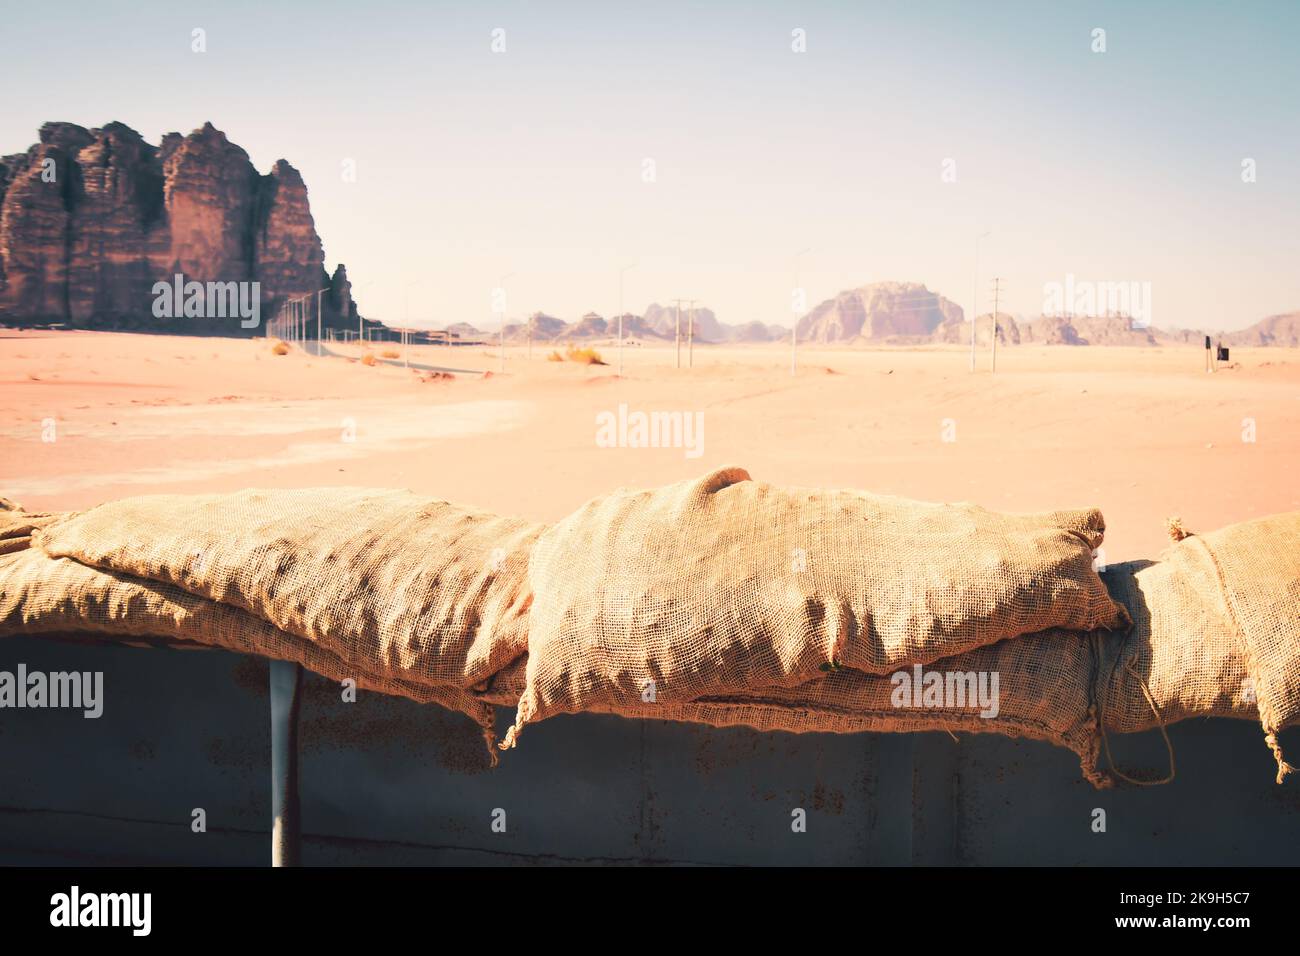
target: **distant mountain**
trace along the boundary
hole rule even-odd
[[[958,315],[944,320],[933,333],[931,341],[937,344],[952,344],[969,345],[971,334],[970,324],[962,316]],[[997,325],[999,345],[1016,345],[1022,342],[1020,327],[1012,315],[999,312]],[[990,345],[993,326],[992,314],[978,316],[976,323],[976,338],[977,348]]]
[[[1202,346],[1206,334],[1211,334],[1212,340],[1216,333],[1207,333],[1201,330],[1189,329],[1163,329],[1153,328],[1152,332],[1159,344],[1172,346],[1185,345]]]
[[[607,335],[611,327],[609,322],[595,312],[589,312],[577,322],[565,327],[558,337],[564,339],[583,339],[602,338]],[[615,322],[612,327],[615,335],[617,335],[617,323]]]
[[[1284,347],[1300,347],[1300,311],[1266,317],[1253,325],[1236,332],[1227,333],[1222,336],[1224,344],[1241,347],[1279,346]]]
[[[1152,329],[1135,325],[1130,316],[1042,316],[1020,325],[1020,344],[1046,344],[1154,347],[1161,343]]]
[[[844,292],[822,303],[798,321],[799,337],[803,343],[849,345],[969,345],[971,329],[960,307],[919,283],[883,282]],[[1030,319],[1000,312],[996,321],[999,345],[1042,345],[1151,347],[1188,345],[1201,346],[1206,333],[1194,330],[1137,327],[1128,316],[1040,316]],[[607,319],[592,311],[571,323],[539,311],[523,323],[509,323],[504,330],[508,341],[523,342],[530,336],[537,344],[614,339],[618,333],[618,316]],[[734,325],[719,321],[711,309],[696,307],[696,342],[716,344],[756,344],[789,340],[790,328],[756,321]],[[1238,332],[1209,334],[1214,341],[1237,347],[1283,346],[1300,348],[1300,311],[1270,316]],[[675,308],[651,303],[644,316],[623,314],[624,338],[644,342],[673,342],[675,337]],[[976,319],[976,346],[989,346],[994,320],[987,312]],[[491,336],[464,322],[450,327],[464,338]],[[686,341],[687,323],[683,312],[682,337]]]
[[[927,342],[945,321],[960,321],[964,314],[959,306],[921,284],[898,282],[879,282],[843,292],[823,302],[799,319],[797,326],[799,341],[819,344],[856,343],[861,344],[897,341]]]
[[[666,336],[662,335],[643,317],[624,312],[623,319],[623,334],[625,338],[630,339],[659,341],[664,339],[673,340],[671,331]],[[608,335],[618,336],[618,315],[609,320]]]
[[[727,341],[736,344],[746,344],[788,340],[790,336],[790,329],[779,325],[762,323],[757,320],[738,325],[721,324],[728,336]]]
[[[534,342],[543,343],[612,339],[618,336],[618,317],[605,318],[591,311],[573,323],[537,311],[525,322],[508,323],[505,328],[506,338],[511,341],[525,341],[531,335]],[[695,311],[695,341],[703,344],[760,343],[786,338],[789,334],[789,329],[755,321],[739,325],[719,322],[712,310],[698,306]],[[623,334],[626,339],[661,342],[673,342],[676,335],[675,309],[651,303],[645,316],[623,313]],[[683,310],[681,330],[683,342],[687,340],[689,329],[689,315]],[[462,326],[474,333],[483,334],[462,323],[452,329],[457,330]]]
[[[730,327],[725,327],[720,323],[711,309],[697,305],[694,309],[694,337],[696,341],[711,343],[722,343],[730,340]],[[675,305],[662,306],[657,303],[652,303],[646,308],[644,317],[648,325],[664,338],[676,338],[677,309]],[[680,312],[681,333],[684,340],[687,336],[690,320],[690,309],[686,306],[682,306]]]
[[[1023,333],[1020,337],[1021,344],[1050,345],[1069,345],[1074,346],[1088,344],[1081,337],[1071,321],[1059,316],[1040,316],[1040,318],[1023,322]]]

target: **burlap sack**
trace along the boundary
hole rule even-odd
[[[648,491],[622,491],[595,499],[543,534],[534,549],[530,570],[534,592],[527,680],[515,724],[502,746],[512,746],[524,724],[558,713],[600,709],[636,713],[649,686],[663,704],[681,704],[754,687],[787,687],[807,682],[825,668],[845,667],[866,673],[886,674],[908,664],[934,661],[1016,636],[1057,628],[1084,631],[1127,623],[1092,567],[1092,551],[1101,543],[1104,523],[1097,510],[1007,516],[970,505],[935,505],[853,491],[790,489],[752,481],[744,470],[730,467],[694,480]]]
[[[32,532],[58,519],[61,515],[54,513],[33,513],[24,511],[19,505],[6,498],[0,497],[0,555],[22,550],[30,546]]]
[[[1142,562],[1110,568],[1105,576],[1117,600],[1126,605],[1135,623],[1130,636],[1103,664],[1103,684],[1097,695],[1106,728],[1126,733],[1160,727],[1193,716],[1258,717],[1278,765],[1278,783],[1293,769],[1283,758],[1277,732],[1300,721],[1300,511],[1232,525],[1203,536],[1193,535],[1172,546],[1154,565]]]
[[[357,674],[419,686],[475,687],[527,649],[528,554],[543,526],[519,519],[504,518],[399,491],[346,488],[327,488],[290,491],[244,491],[230,494],[144,496],[102,505],[36,531],[34,542],[49,555],[174,586],[249,613],[277,630],[320,646]]]
[[[716,727],[745,726],[761,731],[846,733],[940,731],[1000,734],[1048,741],[1077,753],[1084,776],[1098,788],[1110,786],[1110,778],[1098,768],[1098,727],[1091,694],[1099,663],[1096,642],[1088,635],[1050,630],[923,665],[918,698],[915,667],[908,667],[894,675],[873,675],[843,668],[794,687],[746,688],[727,695],[710,696],[687,702],[640,701],[635,709],[598,702],[592,709],[596,712],[705,724]],[[516,705],[526,686],[526,657],[497,673],[483,699],[504,706]],[[970,692],[982,679],[987,690],[995,689],[996,713],[981,705],[979,696]]]
[[[168,584],[88,567],[68,558],[51,558],[36,548],[0,555],[0,638],[18,635],[54,636],[73,639],[108,638],[129,643],[153,640],[217,648],[274,659],[295,661],[314,672],[336,681],[354,679],[360,689],[404,696],[423,703],[435,703],[471,716],[489,733],[494,715],[489,704],[462,688],[428,684],[367,671],[344,659],[328,646],[280,630],[244,610],[205,598]]]

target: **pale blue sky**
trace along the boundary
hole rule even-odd
[[[408,310],[417,323],[492,325],[490,290],[506,273],[511,318],[539,309],[570,319],[592,308],[609,316],[618,306],[618,269],[627,263],[626,304],[632,310],[677,296],[699,298],[727,321],[789,322],[795,253],[810,305],[845,288],[884,278],[923,282],[970,310],[976,237],[981,231],[981,310],[990,276],[1003,276],[1010,310],[1038,314],[1046,283],[1066,278],[1151,282],[1154,325],[1234,329],[1300,303],[1300,3],[674,3],[198,3],[145,1],[9,5],[0,44],[7,79],[0,121],[0,153],[26,149],[42,122],[58,118],[92,126],[119,119],[155,142],[168,130],[190,131],[209,119],[245,149],[262,172],[282,156],[303,171],[329,264],[346,262],[364,312],[400,324]],[[192,28],[207,30],[207,53],[190,52]],[[1242,159],[1257,161],[1257,183],[1241,182]],[[790,50],[795,27],[807,30],[807,53]],[[492,53],[492,29],[505,29],[506,53]],[[1095,27],[1106,29],[1106,53],[1091,52]],[[956,183],[940,181],[946,158],[955,160]],[[357,182],[343,182],[342,162],[357,163]],[[657,182],[641,181],[646,158],[656,165]]]

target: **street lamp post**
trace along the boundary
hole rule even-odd
[[[624,373],[624,279],[625,273],[636,265],[635,263],[623,267],[619,273],[619,303],[618,326],[618,374],[621,378]]]
[[[797,361],[797,330],[798,318],[796,317],[792,325],[791,344],[791,376],[796,375]],[[792,291],[799,290],[798,260],[805,255],[813,251],[811,247],[796,254],[792,259],[792,269],[794,277],[794,286]]]
[[[504,374],[505,368],[505,338],[504,336],[507,312],[505,298],[505,284],[508,279],[512,278],[515,273],[511,273],[502,277],[499,282],[498,287],[501,291],[502,295],[502,306],[499,335],[500,347],[500,363],[499,368],[501,373]]]

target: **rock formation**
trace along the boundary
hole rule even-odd
[[[846,343],[883,343],[891,341],[928,341],[939,326],[946,321],[959,321],[963,315],[962,308],[918,283],[881,282],[846,291],[822,303],[798,320],[798,337],[801,342],[821,344]]]
[[[583,339],[603,337],[607,335],[609,324],[605,319],[596,313],[590,311],[578,321],[564,330],[560,337],[574,339]],[[617,335],[617,323],[615,325],[613,334]]]
[[[970,324],[960,315],[946,319],[937,327],[932,335],[932,341],[937,344],[969,345],[971,333]],[[998,345],[1017,345],[1022,343],[1021,327],[1012,315],[999,311],[997,321]],[[976,323],[976,347],[986,347],[990,346],[993,329],[992,313],[978,316]]]
[[[155,312],[155,282],[172,283],[176,273],[199,283],[260,283],[260,311],[264,323],[286,299],[326,290],[321,299],[323,325],[354,329],[358,317],[344,266],[328,275],[302,177],[286,160],[279,160],[268,175],[259,175],[245,152],[209,123],[185,137],[169,132],[156,148],[127,126],[115,121],[95,130],[68,123],[45,123],[38,142],[25,153],[0,158],[0,324],[61,323],[72,327],[165,330],[172,333],[259,334],[262,328],[243,328],[238,317],[212,315],[161,317]]]
[[[1300,311],[1266,317],[1245,329],[1222,335],[1223,344],[1240,347],[1258,347],[1265,346],[1300,347]]]
[[[696,342],[721,343],[730,340],[729,327],[724,327],[711,309],[697,305],[694,309],[694,335]],[[657,303],[651,303],[644,312],[644,320],[660,337],[671,338],[676,337],[677,307],[674,303],[663,307]],[[683,303],[680,312],[680,317],[682,336],[686,338],[690,316],[690,308]]]
[[[765,324],[756,320],[748,322],[737,325],[721,324],[728,337],[727,341],[737,344],[761,343],[777,341],[788,341],[790,337],[790,328],[772,324]]]

